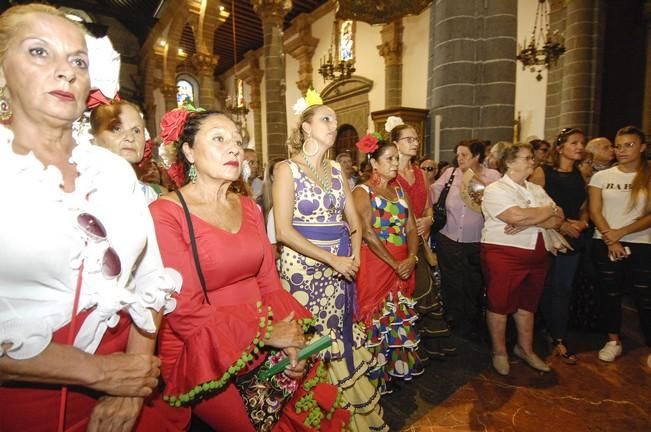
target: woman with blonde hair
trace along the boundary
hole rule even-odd
[[[651,273],[648,266],[651,261],[651,168],[646,158],[645,134],[636,126],[627,126],[617,131],[614,147],[617,166],[594,173],[588,186],[590,215],[596,228],[593,239],[593,257],[597,270],[597,284],[600,288],[608,341],[597,355],[603,362],[612,362],[623,353],[620,335],[622,317],[621,300],[624,293],[631,292],[638,310],[640,324],[647,347],[651,347]],[[645,361],[651,369],[651,352]]]
[[[11,7],[0,16],[0,117],[6,126],[0,126],[0,178],[5,186],[3,196],[7,203],[0,215],[0,358],[0,429],[4,432],[35,430],[117,430],[174,430],[144,401],[158,386],[160,360],[154,354],[157,326],[163,311],[174,309],[169,297],[181,284],[178,273],[163,269],[152,221],[132,169],[123,159],[73,134],[73,123],[85,109],[90,87],[97,85],[89,71],[96,60],[88,50],[84,29],[66,18],[59,10],[49,6],[35,4]]]
[[[280,261],[280,274],[284,287],[313,314],[317,334],[330,334],[335,343],[322,357],[326,362],[330,382],[337,384],[342,392],[343,405],[352,411],[351,427],[358,431],[387,430],[379,403],[379,393],[365,375],[375,361],[364,345],[366,336],[360,326],[353,324],[355,301],[354,281],[358,270],[361,242],[361,228],[349,186],[338,163],[326,159],[325,154],[333,146],[337,133],[337,121],[335,112],[321,102],[320,97],[308,106],[306,102],[300,110],[300,119],[290,139],[293,152],[292,158],[277,165],[273,190],[276,237],[281,246]]]

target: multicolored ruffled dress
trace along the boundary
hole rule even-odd
[[[389,430],[382,417],[382,409],[379,404],[380,392],[367,378],[367,372],[375,367],[375,359],[365,347],[365,335],[361,326],[353,323],[353,310],[355,303],[354,284],[349,283],[329,266],[299,253],[285,245],[281,245],[280,274],[283,286],[304,306],[311,312],[315,319],[315,326],[317,335],[328,334],[336,341],[330,349],[322,352],[321,357],[326,363],[330,382],[337,385],[342,393],[343,405],[352,412],[350,427],[353,431],[381,431]],[[331,161],[331,172],[332,186],[330,191],[326,191],[305,174],[292,160],[286,162],[290,167],[294,181],[294,200],[293,227],[314,244],[331,253],[346,256],[350,256],[350,243],[348,229],[343,219],[345,196],[342,185],[344,181],[339,164]]]
[[[265,423],[265,427],[253,426],[250,413],[269,406],[260,394],[252,394],[253,387],[242,384],[266,362],[272,363],[278,360],[264,344],[275,323],[293,312],[297,320],[311,320],[310,313],[282,288],[276,269],[272,248],[267,239],[261,212],[253,200],[240,196],[242,216],[241,228],[235,233],[223,230],[191,214],[191,219],[206,288],[205,295],[195,266],[187,222],[182,207],[174,201],[159,199],[150,205],[163,262],[183,275],[183,290],[175,296],[177,303],[175,313],[163,321],[159,335],[159,355],[161,359],[161,374],[165,384],[164,396],[156,401],[160,411],[181,430],[187,430],[193,413],[215,430],[234,431],[274,430],[339,431],[349,423],[350,413],[342,407],[336,387],[328,383],[325,368],[317,361],[301,383],[280,374],[273,378],[273,386],[285,395],[293,395],[285,404],[279,421]],[[281,398],[273,398],[280,404]]]
[[[379,257],[364,243],[361,250],[360,268],[357,280],[357,312],[356,319],[363,323],[367,330],[367,346],[377,360],[377,365],[369,373],[369,377],[378,387],[382,393],[389,393],[388,382],[393,378],[410,380],[424,371],[417,351],[420,339],[415,323],[418,317],[414,309],[416,303],[413,299],[415,276],[413,272],[407,280],[401,279],[393,269]],[[396,186],[397,200],[393,201],[375,193],[368,185],[357,185],[368,193],[373,213],[372,225],[377,236],[384,244],[389,253],[399,262],[409,257],[406,229],[409,209],[401,186]]]

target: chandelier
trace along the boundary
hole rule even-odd
[[[536,79],[541,82],[543,68],[549,69],[556,64],[560,56],[566,51],[563,35],[556,30],[550,32],[549,17],[549,6],[546,0],[538,0],[538,2],[532,35],[529,43],[525,38],[523,46],[518,45],[519,53],[515,58],[523,63],[523,70],[529,67],[531,72],[537,72]]]
[[[233,0],[231,2],[232,33],[233,51],[233,64],[234,96],[227,96],[225,105],[226,111],[230,113],[234,120],[242,129],[246,129],[246,116],[249,111],[246,101],[243,94],[243,82],[238,78],[237,67],[237,50],[236,27],[235,21],[236,19],[235,1]]]
[[[339,81],[351,78],[352,74],[355,72],[354,61],[354,57],[347,60],[341,59],[338,42],[339,26],[336,18],[333,22],[333,27],[331,44],[328,50],[328,55],[320,60],[320,66],[318,70],[319,74],[323,76],[324,82],[331,81]]]

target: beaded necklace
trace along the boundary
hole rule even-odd
[[[329,210],[333,208],[335,204],[335,198],[332,192],[332,181],[327,181],[309,161],[304,152],[301,152],[301,156],[306,165],[312,174],[315,178],[319,186],[321,186],[325,193],[325,197],[326,205]],[[325,159],[323,159],[321,166],[323,172],[327,174],[327,164]]]

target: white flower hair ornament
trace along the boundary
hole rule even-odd
[[[400,117],[396,116],[389,116],[387,119],[385,124],[385,128],[386,132],[390,133],[396,126],[403,125],[404,123],[402,119]]]
[[[319,93],[312,88],[310,88],[304,97],[299,98],[293,106],[293,111],[295,115],[299,116],[307,109],[312,106],[317,105],[322,105],[323,101]]]
[[[89,58],[89,72],[91,89],[97,89],[108,99],[114,99],[118,92],[119,88],[119,79],[121,62],[119,53],[115,51],[110,40],[107,36],[100,38],[95,38],[86,34],[86,40]]]

